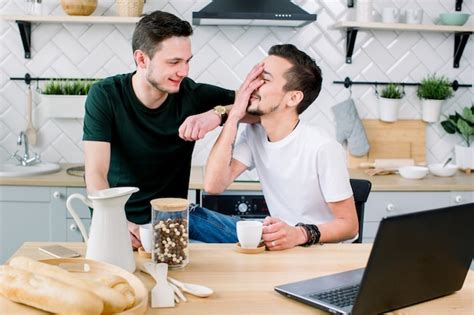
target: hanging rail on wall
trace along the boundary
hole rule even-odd
[[[421,83],[411,82],[390,82],[368,81],[352,81],[349,77],[345,77],[344,81],[333,81],[334,84],[343,84],[345,88],[349,88],[353,85],[381,85],[396,84],[402,86],[416,86],[421,85]],[[454,80],[451,85],[451,86],[455,92],[459,87],[468,87],[468,88],[472,87],[472,84],[461,84],[456,80]]]
[[[460,11],[462,10],[462,6],[463,0],[456,0],[455,3],[455,9],[456,11]],[[347,0],[347,6],[350,8],[354,7],[354,0]]]
[[[58,80],[62,81],[69,80],[80,80],[82,81],[99,80],[99,78],[51,78],[37,77],[33,77],[28,73],[26,73],[24,77],[10,77],[10,80],[20,81],[24,81],[25,83],[29,85],[32,81],[43,81]]]

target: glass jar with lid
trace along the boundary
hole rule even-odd
[[[181,268],[187,265],[189,261],[189,238],[188,234],[189,228],[189,204],[188,200],[179,198],[160,198],[151,200],[152,212],[153,242],[152,255],[153,263],[167,263],[170,268]]]

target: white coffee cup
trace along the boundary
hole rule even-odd
[[[262,236],[262,222],[258,221],[247,221],[238,221],[236,225],[237,232],[237,236],[241,247],[244,248],[257,248]]]
[[[395,8],[391,7],[386,7],[388,8],[383,8],[382,13],[382,22],[387,23],[398,23],[399,21],[399,10]]]
[[[372,0],[358,0],[356,4],[356,17],[357,21],[362,22],[370,22],[374,21],[374,17],[376,12],[377,11],[373,10]]]
[[[407,24],[420,24],[422,23],[423,13],[422,9],[407,9],[405,12],[405,20]]]
[[[150,224],[139,225],[139,232],[140,238],[143,248],[146,252],[150,253],[152,249],[152,224],[150,223]]]

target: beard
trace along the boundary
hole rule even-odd
[[[256,116],[261,116],[272,113],[273,112],[279,108],[280,104],[278,104],[274,106],[271,107],[270,110],[266,111],[261,110],[257,104],[255,108],[251,108],[252,103],[251,105],[250,101],[246,111],[248,114]]]
[[[170,94],[177,93],[179,90],[179,86],[175,89],[171,89],[167,88],[162,85],[159,84],[153,77],[151,71],[147,72],[146,78],[147,82],[157,90],[164,93],[168,93]]]
[[[265,113],[259,109],[257,108],[253,109],[247,108],[247,113],[251,115],[258,116],[263,116]]]

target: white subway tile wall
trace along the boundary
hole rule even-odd
[[[316,60],[322,69],[324,78],[321,94],[314,104],[301,116],[303,120],[318,125],[335,136],[335,123],[331,107],[349,96],[349,90],[332,82],[349,76],[352,80],[371,81],[419,81],[428,74],[435,73],[469,84],[474,82],[473,35],[469,39],[458,69],[452,67],[454,35],[450,33],[375,31],[359,31],[354,51],[352,64],[345,64],[345,32],[332,27],[337,21],[353,19],[356,8],[347,9],[347,0],[294,0],[304,9],[319,16],[317,21],[300,28],[276,27],[196,26],[192,40],[194,57],[191,63],[190,77],[197,81],[220,85],[236,90],[252,66],[263,58],[270,46],[280,43],[291,43],[304,50]],[[9,77],[23,77],[27,72],[36,77],[103,77],[134,70],[131,47],[133,25],[72,24],[32,23],[32,59],[25,59],[17,24],[0,19],[0,157],[3,161],[18,149],[15,138],[26,126],[26,84],[21,81],[11,81]],[[35,127],[39,130],[37,143],[31,150],[41,154],[43,161],[83,163],[82,134],[82,120],[51,119],[44,116],[35,96],[33,113]],[[420,8],[424,11],[423,24],[434,23],[440,13],[454,10],[455,0],[374,0],[374,9],[380,14],[383,7],[392,6],[402,9]],[[427,124],[426,153],[428,162],[441,162],[453,154],[453,145],[462,141],[457,136],[447,135],[438,123]],[[165,10],[191,22],[192,12],[199,10],[211,1],[205,0],[147,0],[144,11]],[[361,118],[377,119],[377,99],[372,86],[361,85],[352,87],[352,95]],[[421,119],[421,107],[414,87],[407,87],[399,119]],[[446,115],[474,103],[474,88],[460,88],[442,109]],[[204,165],[211,147],[220,131],[216,130],[197,143],[193,159],[194,165]],[[0,14],[26,14],[26,0],[0,0]],[[94,15],[117,15],[114,0],[100,0]],[[43,15],[65,15],[57,0],[43,0]],[[473,1],[463,1],[463,12],[474,13]]]

